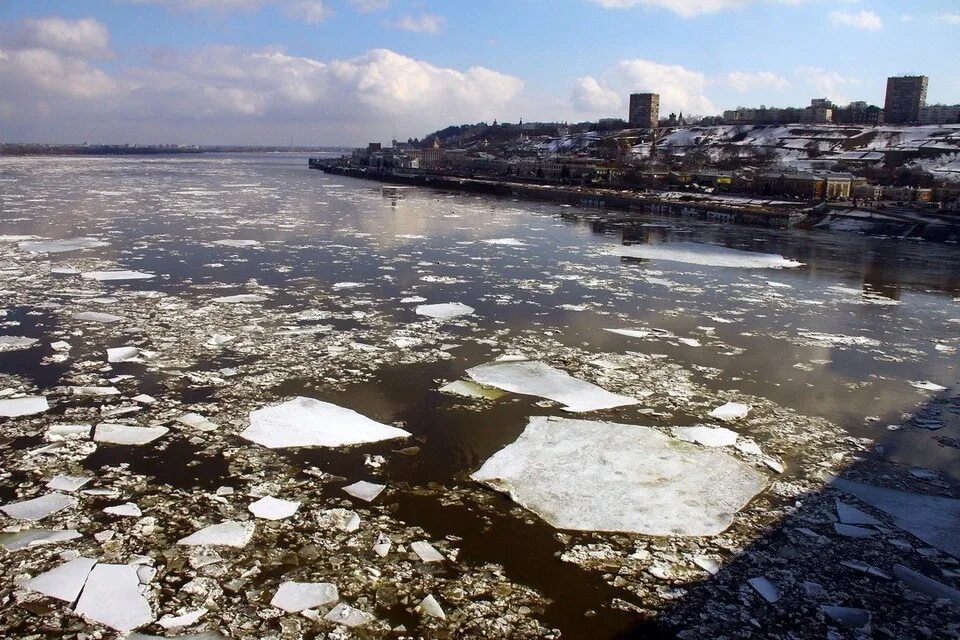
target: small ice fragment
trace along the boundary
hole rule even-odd
[[[450,319],[464,315],[470,315],[474,313],[475,309],[467,305],[457,302],[453,303],[445,303],[426,305],[418,305],[415,310],[416,314],[425,316],[436,319]]]
[[[401,298],[400,303],[405,304],[410,304],[415,303],[426,302],[428,299],[420,296],[411,296],[407,297]]]
[[[30,521],[37,521],[77,504],[78,499],[58,493],[51,493],[35,498],[0,506],[0,510],[13,518]]]
[[[745,404],[734,402],[727,403],[715,408],[708,414],[711,417],[724,421],[730,421],[743,418],[751,411],[751,406]]]
[[[95,427],[93,440],[99,442],[121,445],[144,445],[165,435],[169,430],[165,427],[143,427],[109,423],[101,423]]]
[[[947,390],[947,387],[934,383],[930,381],[909,381],[909,384],[916,389],[935,392],[939,392]]]
[[[956,605],[960,605],[960,591],[930,578],[899,564],[895,564],[893,568],[894,573],[905,585],[914,590],[935,599],[943,599],[951,601]]]
[[[652,331],[644,329],[614,329],[606,328],[603,330],[616,334],[636,338],[646,338],[654,334]]]
[[[62,530],[38,529],[28,529],[14,533],[0,533],[0,547],[7,551],[15,551],[26,548],[51,544],[72,540],[81,537],[80,533],[74,529]]]
[[[145,394],[140,394],[130,399],[140,404],[144,404],[149,405],[156,403],[156,399],[149,395]]]
[[[417,605],[416,610],[426,616],[441,619],[446,619],[446,615],[440,605],[431,593],[429,594]]]
[[[697,556],[693,558],[694,565],[695,564],[712,575],[716,575],[719,571],[721,567],[717,561],[711,558],[704,556]]]
[[[109,514],[122,517],[141,517],[142,513],[138,506],[134,503],[128,502],[122,504],[104,508],[103,511]]]
[[[213,241],[214,244],[235,248],[245,248],[258,247],[262,246],[259,241],[248,239],[224,239],[220,240]]]
[[[476,382],[483,385],[495,387],[511,392],[543,397],[565,404],[564,410],[572,412],[581,412],[605,409],[639,403],[636,399],[615,394],[590,383],[573,377],[564,372],[538,361],[521,360],[517,361],[499,361],[474,367],[467,370],[467,374]]]
[[[333,404],[306,397],[298,397],[283,403],[250,412],[250,426],[239,435],[243,438],[269,448],[320,447],[336,447],[408,437],[410,433],[404,430],[376,422],[352,410]]]
[[[865,609],[834,606],[821,606],[823,613],[837,623],[845,627],[852,628],[860,628],[865,626],[871,622],[871,613]]]
[[[736,450],[747,455],[762,456],[762,450],[756,442],[748,439],[739,438],[734,446]]]
[[[483,239],[481,242],[492,245],[507,246],[527,246],[527,244],[515,238],[509,237],[504,238]]]
[[[357,530],[361,523],[360,516],[353,511],[341,508],[333,508],[335,509],[323,510],[316,515],[316,520],[319,527],[323,529],[335,529],[347,532],[351,532]]]
[[[211,347],[218,347],[228,343],[236,339],[236,337],[231,335],[217,333],[213,333],[205,343],[206,346]]]
[[[81,557],[62,564],[29,580],[23,584],[24,588],[41,593],[48,596],[71,603],[76,601],[82,590],[90,572],[96,564],[96,559]]]
[[[148,602],[140,590],[140,584],[135,567],[127,565],[98,564],[91,571],[76,606],[76,613],[87,619],[101,623],[118,631],[129,631],[154,621],[154,617]]]
[[[156,623],[165,629],[171,629],[191,626],[201,619],[208,611],[206,608],[201,608],[176,616],[169,614],[162,616]]]
[[[255,524],[251,522],[241,522],[229,520],[224,522],[204,527],[190,535],[177,541],[177,545],[211,545],[235,547],[244,547],[251,539],[255,531]]]
[[[835,498],[835,504],[838,516],[841,523],[852,525],[882,525],[880,521],[872,516],[860,510],[846,504]]]
[[[218,425],[200,414],[194,413],[188,413],[177,418],[177,422],[191,428],[206,432],[217,430]]]
[[[0,400],[0,416],[5,417],[17,417],[36,414],[44,412],[49,409],[49,405],[45,396],[28,396],[26,397]]]
[[[429,563],[433,562],[444,561],[446,558],[427,541],[417,541],[410,544],[411,548],[421,560],[422,562]]]
[[[271,606],[278,608],[291,613],[297,613],[301,611],[336,602],[339,598],[337,587],[330,583],[305,583],[288,581],[281,584],[270,602]]]
[[[255,294],[237,294],[237,295],[218,297],[213,299],[214,302],[222,303],[235,304],[257,303],[269,300],[266,296]]]
[[[340,603],[324,616],[324,619],[331,622],[349,627],[359,627],[369,623],[376,619],[370,614],[354,608],[344,603]]]
[[[114,387],[96,386],[76,386],[71,388],[73,395],[82,396],[109,396],[120,395],[120,391]]]
[[[774,603],[778,601],[780,597],[778,589],[771,581],[764,577],[755,577],[748,580],[748,584],[762,596],[768,603]]]
[[[255,517],[270,520],[281,520],[293,516],[297,511],[301,503],[298,501],[290,501],[276,498],[269,496],[265,496],[254,502],[249,505],[248,509]]]
[[[0,335],[0,353],[27,349],[32,347],[38,343],[37,338],[18,336]]]
[[[365,287],[366,283],[362,283],[345,281],[343,282],[338,282],[333,284],[332,287],[335,290],[339,290]]]
[[[862,538],[871,537],[877,535],[877,531],[853,525],[838,523],[834,523],[835,532],[842,536],[853,538]]]
[[[392,542],[389,537],[381,533],[378,536],[372,549],[379,557],[386,557],[389,553],[392,546]]]
[[[704,446],[713,447],[728,446],[733,445],[737,442],[738,434],[732,430],[722,427],[713,427],[705,425],[697,425],[695,426],[678,426],[672,427],[671,431],[674,436],[685,441],[698,443]]]
[[[122,316],[117,316],[112,314],[97,312],[79,312],[72,315],[74,319],[90,322],[110,323],[123,320]]]
[[[60,491],[73,492],[78,490],[90,481],[93,477],[83,476],[57,475],[48,482],[46,486],[51,489]]]
[[[364,481],[360,481],[342,488],[344,491],[353,496],[364,501],[371,502],[385,489],[385,485],[377,484]]]
[[[82,277],[86,279],[90,279],[98,281],[113,281],[140,280],[151,279],[155,277],[154,274],[145,273],[136,271],[126,270],[115,270],[113,271],[101,271],[83,272]]]
[[[488,399],[496,399],[506,394],[499,389],[478,384],[472,381],[460,380],[456,380],[439,388],[440,392],[453,394],[468,397]]]
[[[688,346],[694,347],[698,347],[702,346],[698,340],[690,338],[679,338],[680,342]]]
[[[109,348],[106,350],[107,356],[107,361],[110,363],[118,363],[128,361],[138,357],[140,352],[138,348],[130,346],[124,346],[126,347]]]

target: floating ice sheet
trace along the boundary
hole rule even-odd
[[[122,317],[111,314],[99,312],[77,312],[72,315],[73,318],[82,321],[104,323],[110,323],[122,320],[124,319]]]
[[[732,421],[745,418],[751,409],[750,405],[734,402],[727,403],[715,408],[708,414],[711,417],[724,421]]]
[[[135,566],[127,565],[99,564],[91,570],[76,607],[76,612],[84,618],[98,622],[118,631],[129,631],[153,622],[154,617],[148,602],[140,591],[140,584]]]
[[[0,400],[0,417],[16,417],[36,414],[44,412],[50,408],[46,397],[42,396],[29,396],[27,397]]]
[[[56,240],[48,240],[26,241],[18,243],[18,247],[23,250],[33,253],[57,253],[73,251],[84,249],[104,247],[109,246],[109,243],[97,240],[96,238],[86,237],[75,238]]]
[[[617,256],[676,262],[705,266],[741,268],[797,268],[803,264],[775,254],[757,253],[713,245],[684,242],[673,242],[659,245],[645,244],[615,247],[609,253]]]
[[[51,570],[38,575],[23,584],[24,588],[41,593],[48,596],[71,603],[76,601],[82,590],[89,574],[96,563],[95,559],[81,557],[64,563]]]
[[[233,304],[258,303],[268,300],[266,296],[255,294],[238,294],[236,295],[218,297],[213,299],[213,302]]]
[[[72,540],[81,537],[80,533],[74,529],[61,530],[39,529],[28,529],[14,533],[0,533],[0,546],[7,551],[15,551],[26,548],[51,544]]]
[[[11,517],[23,520],[32,521],[40,520],[69,507],[74,507],[78,499],[58,493],[51,493],[35,498],[0,506],[0,510]]]
[[[385,485],[377,484],[364,481],[359,481],[350,485],[343,487],[343,490],[350,495],[368,502],[372,502],[386,487]]]
[[[98,281],[115,281],[138,280],[152,279],[156,275],[147,273],[129,270],[114,270],[112,271],[99,271],[83,272],[82,277],[86,279],[90,279]]]
[[[324,616],[324,619],[333,623],[350,627],[359,627],[369,623],[376,619],[370,614],[350,606],[344,603],[340,603]]]
[[[181,416],[177,419],[177,422],[185,426],[205,432],[214,431],[218,428],[218,425],[200,414],[194,413],[188,413]]]
[[[564,372],[537,361],[521,360],[489,363],[468,369],[467,373],[476,383],[502,389],[506,391],[547,398],[564,404],[564,410],[575,412],[585,412],[639,403],[636,399],[611,393],[593,384],[573,377]]]
[[[142,513],[138,506],[134,503],[129,502],[104,508],[103,511],[108,514],[123,517],[140,517]]]
[[[338,588],[332,583],[304,583],[288,581],[281,584],[270,602],[270,605],[291,613],[296,613],[335,602],[339,599]]]
[[[94,441],[122,445],[144,445],[165,435],[169,430],[165,427],[143,427],[109,423],[103,423],[96,426],[93,437]]]
[[[47,488],[59,491],[73,492],[78,490],[90,481],[93,477],[87,476],[57,475],[46,484]]]
[[[705,425],[696,425],[694,426],[682,426],[672,427],[671,431],[673,436],[682,440],[699,444],[710,447],[731,446],[737,442],[738,434],[732,430],[722,427],[713,427]]]
[[[188,536],[177,541],[177,545],[210,545],[236,547],[244,547],[251,539],[255,531],[255,524],[251,522],[225,521],[225,522],[205,527]]]
[[[559,529],[632,532],[650,535],[715,536],[729,527],[735,514],[763,489],[767,481],[756,469],[722,452],[693,445],[640,426],[559,418],[533,417],[519,438],[487,460],[472,478],[508,495]]]
[[[18,336],[0,335],[0,353],[27,349],[32,347],[38,343],[37,338]]]
[[[416,314],[436,319],[450,319],[460,316],[473,314],[475,310],[471,307],[462,303],[455,302],[453,303],[444,303],[425,305],[418,305],[415,310]]]
[[[427,563],[444,561],[446,558],[427,541],[416,541],[410,544],[411,548],[423,562]]]
[[[214,241],[214,244],[235,248],[250,248],[263,246],[259,241],[246,239],[225,239]]]
[[[106,349],[107,357],[107,361],[110,363],[118,363],[127,361],[138,357],[139,353],[140,353],[138,347],[128,346],[112,348]]]
[[[250,426],[240,434],[243,438],[269,448],[320,447],[336,447],[408,437],[410,433],[405,430],[376,422],[350,409],[311,398],[299,397],[283,403],[250,412]]]
[[[275,498],[270,496],[266,496],[254,502],[249,505],[248,510],[256,517],[271,520],[281,520],[293,516],[297,511],[301,503],[298,501],[291,501]]]
[[[505,392],[499,389],[478,384],[474,382],[462,380],[457,380],[440,387],[438,391],[468,397],[488,399],[496,399],[505,395]]]
[[[919,494],[869,485],[836,477],[831,483],[835,487],[894,517],[896,525],[930,545],[960,559],[960,538],[957,534],[960,529],[960,500],[938,496]]]

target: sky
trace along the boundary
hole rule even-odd
[[[804,106],[813,98],[826,97],[842,105],[857,99],[881,105],[887,75],[921,74],[930,76],[928,103],[960,104],[960,0],[0,0],[0,142],[351,145],[418,137],[451,124],[500,121],[585,121],[605,117],[625,118],[629,92],[650,91],[661,94],[661,113],[712,115],[737,106]]]

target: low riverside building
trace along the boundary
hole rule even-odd
[[[844,200],[850,198],[856,183],[860,182],[851,174],[841,173],[783,172],[763,172],[754,177],[754,191],[760,194],[773,196],[782,195],[814,200]]]

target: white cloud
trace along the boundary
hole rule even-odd
[[[328,16],[329,12],[323,0],[294,0],[285,4],[283,8],[284,12],[291,17],[298,18],[308,23],[313,24],[321,22]]]
[[[789,82],[784,78],[772,72],[747,72],[735,71],[727,74],[725,78],[727,84],[739,92],[746,93],[756,89],[774,89],[780,91],[784,90],[789,86]]]
[[[591,76],[587,76],[576,79],[571,95],[571,104],[578,111],[605,117],[622,116],[620,112],[623,108],[623,100],[620,93],[608,87]]]
[[[707,83],[707,77],[702,73],[687,69],[679,65],[667,65],[643,59],[632,59],[619,62],[616,72],[628,93],[649,91],[660,94],[660,112],[683,111],[689,114],[709,114],[716,113],[716,108],[704,93]]]
[[[49,17],[45,18],[24,20],[15,30],[14,42],[22,46],[32,46],[89,58],[112,56],[109,46],[110,34],[108,29],[104,24],[93,18],[85,18],[77,20],[69,20],[58,17]]]
[[[394,21],[392,25],[396,28],[407,31],[422,33],[434,34],[439,32],[445,22],[445,18],[438,15],[425,13],[418,16],[405,15]]]
[[[838,11],[833,11],[829,13],[828,17],[831,24],[838,27],[849,27],[863,30],[876,31],[882,30],[883,26],[882,19],[874,11],[862,10],[855,13],[850,13]]]
[[[797,74],[821,97],[825,97],[838,104],[845,104],[849,102],[849,94],[847,90],[853,85],[859,84],[859,80],[842,75],[836,71],[829,70],[816,67],[798,67]]]
[[[691,17],[703,14],[715,13],[726,10],[740,8],[750,3],[753,0],[589,0],[607,9],[626,9],[643,6],[666,9],[674,12],[684,17]]]
[[[350,0],[350,2],[359,12],[368,13],[382,11],[388,9],[391,3],[391,0]]]
[[[938,16],[938,20],[952,25],[960,25],[960,14],[945,13]]]
[[[330,12],[325,0],[116,0],[133,4],[154,4],[168,7],[172,9],[191,11],[202,11],[206,10],[224,12],[257,10],[265,6],[277,6],[288,16],[310,23],[318,23],[325,19]],[[367,0],[367,2],[375,2],[378,0]]]

